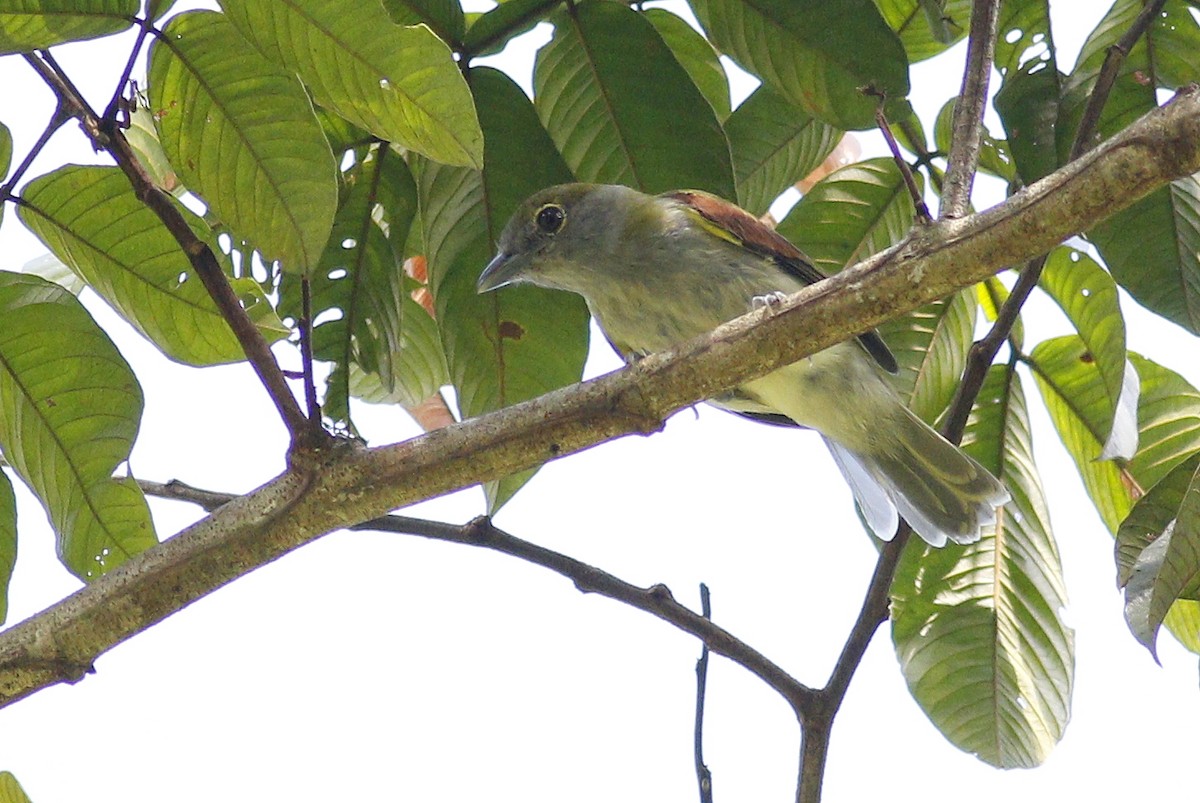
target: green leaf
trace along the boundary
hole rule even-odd
[[[1171,370],[1131,353],[1129,359],[1140,381],[1141,392],[1138,401],[1138,450],[1131,460],[1098,460],[1105,444],[1105,434],[1111,415],[1111,405],[1101,373],[1083,340],[1075,335],[1046,340],[1036,346],[1028,359],[1050,416],[1063,442],[1075,462],[1089,494],[1108,529],[1114,534],[1133,506],[1134,501],[1180,463],[1200,449],[1200,392]]]
[[[25,187],[18,212],[21,219],[51,250],[144,335],[171,358],[187,364],[204,365],[233,362],[245,359],[241,347],[176,241],[156,215],[137,198],[120,168],[67,166],[32,181]],[[234,290],[242,297],[248,313],[268,341],[278,340],[288,334],[252,278],[233,280]],[[177,207],[197,235],[208,244],[220,261],[224,259],[205,223],[181,206]]]
[[[738,193],[738,204],[756,216],[762,216],[782,192],[812,173],[835,148],[843,135],[841,131],[814,118],[765,85],[757,88],[732,114],[726,123]]]
[[[644,10],[643,15],[652,24],[681,65],[688,73],[695,85],[709,102],[720,121],[724,122],[731,113],[731,105],[729,80],[718,54],[706,38],[681,17],[664,9],[655,8]]]
[[[900,40],[870,0],[843,0],[835,3],[824,0],[691,0],[691,5],[714,45],[764,82],[827,123],[843,129],[874,128],[878,99],[860,93],[860,87],[871,86],[893,100],[903,99],[909,91],[907,58]]]
[[[156,21],[165,15],[174,5],[177,0],[148,0],[147,5],[147,13],[151,20]]]
[[[1200,602],[1181,599],[1172,606],[1163,623],[1184,647],[1194,653],[1200,654]]]
[[[735,189],[728,143],[715,113],[652,25],[641,15],[618,3],[591,1],[555,17],[555,36],[538,54],[534,71],[535,103],[541,121],[579,180],[624,184],[652,194],[685,187],[706,190],[726,198],[734,197]]]
[[[915,539],[909,542],[892,584],[892,636],[910,692],[939,730],[956,746],[999,768],[1039,766],[1061,737],[1069,717],[1074,665],[1073,635],[1059,617],[1067,601],[1061,566],[1032,449],[1026,402],[1018,376],[1006,365],[991,367],[968,425],[964,448],[1003,481],[1013,497],[999,516],[999,530],[970,545],[934,549]]]
[[[494,252],[494,240],[524,197],[543,187],[569,180],[571,174],[540,124],[524,93],[501,72],[476,67],[469,73],[485,135],[486,153],[484,172],[419,161],[415,166],[423,236],[429,264],[429,284],[460,411],[464,417],[479,415],[541,394],[580,379],[587,348],[587,312],[579,296],[520,285],[482,296],[475,292],[477,277]],[[533,473],[527,472],[485,485],[490,511],[498,510]]]
[[[995,44],[994,65],[1005,79],[1023,65],[1035,60],[1045,63],[1056,71],[1056,49],[1053,41],[1049,10],[1049,0],[1005,0],[1000,7],[998,21],[998,36]]]
[[[896,357],[900,372],[891,382],[907,405],[925,421],[934,423],[950,403],[960,383],[973,338],[977,308],[972,291],[966,289],[944,299],[926,305],[904,316],[890,320],[878,329]]]
[[[1117,536],[1118,582],[1125,587],[1126,598],[1125,613],[1127,621],[1136,638],[1157,658],[1155,644],[1158,631],[1172,606],[1181,598],[1195,599],[1200,587],[1200,455],[1195,455],[1177,466],[1140,500],[1120,527]]]
[[[469,26],[463,40],[463,51],[470,57],[492,55],[503,50],[512,39],[530,30],[562,4],[562,0],[502,0],[496,7],[483,14]]]
[[[29,799],[13,774],[7,771],[0,771],[0,803],[31,803]]]
[[[301,83],[257,54],[221,13],[198,11],[174,16],[150,48],[149,95],[164,152],[190,190],[201,196],[211,210],[241,238],[253,242],[267,261],[279,260],[285,269],[305,273],[315,267],[329,235],[337,205],[336,167],[330,148]]]
[[[55,530],[60,560],[78,577],[88,581],[157,543],[146,500],[133,478],[113,478],[116,467],[128,459],[142,414],[142,394],[137,379],[114,345],[70,292],[36,277],[0,272],[0,388],[0,444],[11,466],[40,499]]]
[[[1087,235],[1096,245],[1116,281],[1144,306],[1195,333],[1200,334],[1200,182],[1194,177],[1186,177],[1156,191],[1092,229]]]
[[[404,26],[425,24],[444,42],[453,45],[461,41],[466,28],[464,11],[458,0],[383,0],[383,5],[394,23]]]
[[[971,0],[875,0],[875,4],[888,25],[898,34],[909,59],[913,63],[930,58],[942,52],[965,36],[969,28],[971,7]]]
[[[897,242],[907,234],[913,219],[913,205],[901,173],[892,159],[881,157],[860,162],[839,169],[815,185],[793,208],[778,226],[778,231],[803,250],[817,267],[829,274],[869,256]]]
[[[17,553],[17,516],[15,495],[11,481],[4,472],[0,470],[0,624],[6,620],[8,609],[8,592]]]
[[[1033,61],[1007,75],[994,99],[994,106],[1005,129],[1008,147],[1023,182],[1028,185],[1056,170],[1060,160],[1056,138],[1059,114],[1060,76],[1054,68],[1039,61]]]
[[[131,27],[139,9],[139,0],[7,0],[0,9],[0,55],[46,49],[62,43],[96,38],[120,32]]]
[[[448,164],[479,166],[482,159],[482,139],[469,91],[449,48],[425,26],[405,27],[395,25],[379,3],[359,3],[350,14],[341,5],[318,0],[226,0],[221,4],[226,14],[248,40],[273,61],[298,75],[313,95],[314,100],[378,136]]]
[[[171,165],[160,143],[154,117],[150,111],[141,104],[129,114],[129,125],[124,130],[125,137],[143,167],[157,186],[179,199],[188,191]]]
[[[0,122],[0,186],[8,176],[8,172],[11,165],[11,161],[13,146],[11,133],[7,126]],[[5,203],[0,202],[0,222],[2,222]]]
[[[1116,285],[1108,273],[1086,254],[1066,246],[1060,246],[1052,251],[1047,259],[1038,284],[1065,312],[1081,338],[1097,368],[1112,410],[1109,427],[1098,431],[1105,436],[1105,446],[1099,458],[1103,460],[1118,456],[1129,459],[1137,447],[1136,432],[1137,384],[1127,361],[1124,319],[1120,309]],[[1126,389],[1127,379],[1132,388]]]
[[[1016,169],[1006,141],[998,140],[985,130],[983,134],[979,156],[979,169],[997,176],[1009,182],[1015,177]],[[934,128],[934,140],[937,150],[944,155],[949,153],[951,147],[953,119],[956,98],[952,98],[944,104],[935,121]]]

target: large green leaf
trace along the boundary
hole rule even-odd
[[[404,27],[396,25],[378,2],[356,4],[351,14],[339,4],[316,0],[227,0],[221,4],[226,14],[248,40],[273,61],[298,75],[319,103],[378,136],[448,164],[480,166],[482,159],[482,140],[470,93],[449,48],[425,26]]]
[[[977,308],[972,290],[966,289],[945,300],[930,303],[908,314],[887,322],[878,329],[896,357],[900,370],[892,383],[910,408],[927,422],[934,423],[946,409],[959,386],[973,339]]]
[[[1093,228],[1087,235],[1096,245],[1116,281],[1144,306],[1195,333],[1200,333],[1200,182],[1194,177],[1186,177],[1158,190]]]
[[[1125,587],[1126,598],[1125,615],[1133,634],[1153,655],[1158,631],[1172,606],[1181,598],[1195,600],[1200,589],[1200,455],[1195,455],[1175,468],[1138,501],[1118,530],[1117,541],[1118,582]]]
[[[1103,378],[1085,343],[1077,335],[1050,339],[1037,345],[1028,359],[1054,425],[1080,473],[1087,490],[1108,529],[1115,534],[1136,500],[1177,465],[1200,449],[1200,393],[1176,373],[1132,353],[1128,356],[1139,378],[1141,391],[1138,403],[1138,450],[1131,460],[1098,460],[1105,444],[1105,434],[1111,415],[1111,405]]]
[[[4,472],[0,470],[0,624],[7,618],[8,604],[8,591],[17,554],[17,516],[15,495],[11,481]]]
[[[1033,455],[1026,402],[1018,377],[1006,364],[991,367],[967,428],[963,447],[1002,480],[1013,496],[999,517],[998,529],[975,544],[934,549],[914,538],[907,546],[892,586],[892,637],[911,693],[940,731],[955,745],[998,767],[1029,767],[1041,764],[1062,735],[1069,716],[1074,663],[1073,635],[1059,617],[1066,601],[1061,565]]]
[[[1019,174],[1026,186],[1054,171],[1060,164],[1059,145],[1056,137],[1058,123],[1061,75],[1054,68],[1039,61],[1031,61],[1020,68],[1007,74],[994,99],[994,106],[1005,129],[1007,146]]]
[[[568,164],[580,180],[624,184],[652,194],[680,188],[702,189],[731,199],[736,194],[728,143],[717,116],[653,26],[641,15],[622,4],[591,0],[555,17],[555,36],[538,54],[534,73],[535,101],[538,114]]]
[[[843,135],[841,131],[813,117],[767,86],[760,86],[738,106],[726,122],[726,128],[732,153],[738,204],[756,216],[764,215],[778,196],[817,168],[837,145]]]
[[[1065,312],[1080,336],[1097,368],[1112,410],[1108,429],[1099,431],[1105,435],[1105,446],[1098,459],[1104,460],[1116,457],[1131,458],[1137,447],[1137,422],[1136,418],[1138,389],[1137,376],[1127,361],[1124,318],[1121,313],[1116,285],[1109,274],[1087,255],[1067,246],[1060,246],[1049,254],[1038,284]]]
[[[643,14],[652,24],[681,65],[686,70],[696,86],[709,102],[720,121],[725,121],[731,113],[731,103],[729,79],[717,53],[705,37],[681,17],[664,9],[655,8],[645,10]]]
[[[714,45],[764,82],[827,123],[843,129],[873,128],[879,100],[859,90],[867,85],[897,101],[909,94],[908,63],[901,41],[869,0],[691,0],[691,5]]]
[[[164,151],[186,185],[205,200],[211,211],[240,237],[254,243],[267,261],[280,260],[285,269],[307,273],[315,266],[329,236],[337,203],[336,167],[330,148],[301,83],[253,50],[223,14],[199,11],[174,16],[150,48],[149,97]]]
[[[912,199],[893,159],[880,157],[849,165],[834,172],[815,185],[795,206],[778,226],[778,231],[802,249],[813,261],[814,265],[829,274],[865,258],[897,242],[907,234],[913,219]]]
[[[937,55],[964,37],[969,29],[972,0],[875,0],[875,4],[890,27],[897,32],[910,61],[914,63]]]
[[[460,411],[464,417],[479,415],[532,397],[580,379],[587,348],[587,311],[579,297],[522,285],[482,296],[475,292],[477,277],[494,252],[494,242],[509,217],[527,195],[547,185],[569,180],[571,174],[540,124],[524,93],[501,72],[476,68],[468,73],[485,133],[486,155],[484,172],[448,167],[421,160],[415,167],[421,211],[420,216],[429,264],[429,284]],[[486,486],[490,509],[495,512],[533,473],[527,472]]]
[[[32,276],[0,272],[0,407],[0,443],[7,461],[40,499],[57,534],[58,555],[66,567],[85,581],[105,572],[157,542],[146,502],[134,479],[112,477],[118,465],[128,460],[142,412],[142,394],[137,379],[113,344],[71,293],[56,285]]]
[[[128,29],[139,10],[140,0],[7,0],[0,8],[0,55],[44,49],[66,42],[90,39],[108,35]]]
[[[160,219],[137,198],[124,174],[116,167],[67,166],[31,181],[23,190],[19,214],[23,222],[63,261],[169,357],[188,364],[204,365],[234,362],[245,358],[240,345],[199,279],[183,251]],[[256,283],[248,278],[232,282],[253,321],[268,340],[278,340],[287,334]],[[220,260],[222,255],[205,223],[180,205],[179,211]]]

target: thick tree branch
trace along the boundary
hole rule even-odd
[[[328,532],[383,515],[388,511],[560,457],[624,434],[656,431],[670,414],[987,277],[1004,266],[1025,262],[1171,181],[1200,170],[1200,93],[1193,87],[1074,162],[983,213],[926,227],[917,237],[800,292],[773,309],[752,312],[670,352],[652,355],[620,371],[396,445],[368,449],[346,441],[295,454],[286,473],[105,575],[63,601],[0,634],[0,705],[14,701],[50,684],[78,678],[62,667],[89,667],[98,655],[228,582]]]
[[[97,150],[106,150],[128,178],[138,198],[157,215],[176,240],[236,337],[261,382],[273,401],[295,444],[310,444],[321,440],[320,421],[311,422],[306,418],[290,389],[266,341],[248,316],[209,246],[198,238],[169,195],[155,184],[142,165],[114,120],[100,119],[87,105],[79,93],[46,55],[41,58],[27,53],[24,58],[54,92],[60,105],[80,121],[83,129]]]

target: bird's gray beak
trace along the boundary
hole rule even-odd
[[[500,252],[490,261],[481,274],[477,282],[477,293],[485,293],[500,288],[517,280],[521,265],[519,260],[514,259],[504,252]]]

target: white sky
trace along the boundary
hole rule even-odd
[[[241,579],[99,658],[96,675],[73,687],[57,686],[0,711],[0,768],[14,771],[33,801],[384,800],[695,800],[691,734],[697,642],[653,618],[600,597],[580,595],[565,579],[501,555],[395,535],[339,532]],[[697,583],[712,587],[715,619],[810,685],[823,683],[861,601],[875,557],[854,516],[849,493],[815,435],[757,426],[711,410],[678,414],[658,436],[618,440],[550,465],[499,515],[498,524],[515,534],[580,558],[638,584],[666,582],[680,600],[697,605]],[[829,801],[970,799],[981,802],[1077,796],[1101,782],[1101,799],[1176,799],[1194,784],[1194,723],[1200,720],[1196,659],[1164,635],[1159,669],[1123,624],[1108,537],[1027,380],[1038,458],[1065,564],[1078,652],[1073,722],[1044,768],[999,772],[948,745],[904,689],[885,626],[872,644],[836,723],[825,788]],[[243,493],[281,470],[285,436],[263,391],[244,366],[195,371],[167,361],[94,298],[85,301],[139,374],[147,410],[131,465],[138,477]],[[742,669],[715,657],[710,666],[706,754],[718,800],[790,800],[794,787],[799,734],[786,705]],[[20,547],[8,621],[17,622],[74,591],[79,584],[58,565],[41,508],[21,492]],[[20,59],[0,59],[0,114],[13,131],[19,161],[50,112],[52,101]],[[1131,347],[1200,383],[1194,339],[1124,300]],[[58,51],[60,63],[98,104],[109,96],[128,38]],[[913,99],[925,120],[957,89],[963,49],[913,69],[913,87],[934,87]],[[374,444],[411,437],[417,430],[399,410],[359,407],[356,421]],[[1102,5],[1077,2],[1055,30],[1061,64],[1068,67]],[[44,249],[21,230],[9,206],[0,235],[0,269],[15,269]],[[471,489],[405,512],[461,523],[483,511],[482,494]],[[30,177],[68,161],[97,161],[72,124],[45,151]],[[193,506],[152,500],[160,535],[171,534],[201,515]],[[1027,316],[1028,342],[1067,331],[1049,304],[1035,300]],[[599,339],[589,376],[620,365]]]

